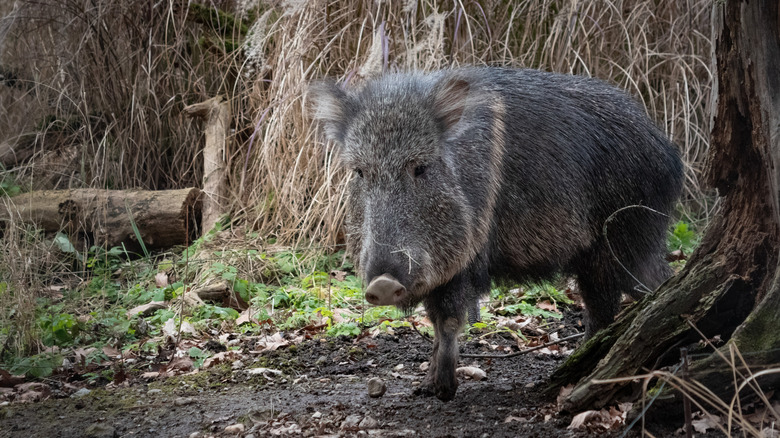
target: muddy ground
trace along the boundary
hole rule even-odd
[[[448,403],[415,394],[414,388],[425,377],[420,365],[427,361],[431,348],[429,341],[409,328],[400,328],[393,334],[357,338],[315,338],[285,348],[247,356],[240,363],[227,363],[190,375],[147,379],[132,375],[123,384],[91,389],[89,394],[79,397],[50,398],[36,403],[12,403],[0,408],[0,437],[223,437],[302,436],[463,437],[583,437],[622,436],[627,426],[619,426],[608,432],[601,428],[570,430],[571,415],[557,413],[555,396],[545,396],[543,390],[548,377],[576,344],[563,343],[564,355],[543,351],[503,359],[461,358],[461,365],[476,366],[487,372],[486,380],[474,381],[462,378],[456,399]],[[493,335],[488,342],[473,335],[461,345],[461,353],[486,353],[498,343],[512,344],[514,339]],[[387,385],[387,392],[379,398],[368,397],[367,380],[380,377]],[[670,436],[682,424],[649,425],[648,430],[655,436]],[[248,370],[260,367],[274,371],[251,375]],[[640,427],[636,426],[624,436],[640,436]],[[561,337],[574,333],[576,329],[567,327],[560,331]]]

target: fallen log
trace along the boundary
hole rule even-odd
[[[29,192],[9,199],[0,210],[0,221],[17,220],[35,225],[47,232],[63,231],[72,236],[83,233],[87,240],[94,244],[112,247],[124,244],[128,249],[137,250],[141,247],[133,227],[134,223],[146,248],[165,248],[186,243],[191,240],[200,219],[201,205],[201,191],[195,187],[181,190],[148,191],[86,189],[57,190]]]

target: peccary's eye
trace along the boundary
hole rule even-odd
[[[416,166],[414,170],[414,175],[415,177],[419,177],[425,174],[427,167],[426,165],[418,165],[420,166]]]
[[[358,168],[355,168],[354,170],[357,175],[361,178],[363,178],[363,173],[362,169]]]

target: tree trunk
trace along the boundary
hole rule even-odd
[[[780,248],[780,81],[780,18],[777,0],[714,2],[713,32],[717,70],[714,91],[715,105],[706,175],[708,185],[718,189],[721,208],[706,230],[701,244],[682,271],[627,311],[624,317],[586,343],[553,375],[553,387],[578,382],[564,406],[573,411],[604,406],[633,389],[630,381],[599,383],[593,381],[634,376],[675,362],[680,358],[679,347],[694,347],[701,338],[700,331],[708,338],[718,336],[726,342],[718,349],[729,358],[729,348],[737,347],[753,372],[780,362],[780,275],[778,255]],[[692,363],[690,375],[723,399],[730,400],[743,378],[734,379],[734,370],[709,348],[704,348],[705,357]],[[779,384],[776,374],[762,379],[763,389]],[[680,399],[678,394],[664,405],[676,406]],[[743,377],[750,374],[742,368]]]
[[[123,244],[130,249],[137,250],[141,247],[133,227],[134,223],[146,248],[166,248],[187,243],[200,214],[200,191],[196,188],[161,191],[134,191],[87,189],[41,191],[30,192],[9,199],[5,209],[0,209],[0,220],[20,220],[34,224],[48,232],[64,231],[71,235],[86,233],[88,241],[111,247]]]
[[[203,196],[202,231],[206,232],[213,228],[220,216],[224,214],[227,195],[227,179],[225,155],[231,116],[230,106],[228,102],[222,102],[222,96],[217,96],[206,101],[183,108],[184,112],[191,117],[197,117],[205,119],[206,124],[204,129],[205,137],[205,145],[203,150],[204,164],[204,173],[202,190]]]

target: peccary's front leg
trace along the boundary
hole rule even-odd
[[[425,299],[424,304],[428,315],[434,326],[435,336],[432,355],[427,375],[419,391],[425,394],[432,394],[443,401],[448,401],[454,398],[458,385],[455,372],[459,356],[457,337],[465,322],[467,313],[479,317],[479,298],[489,292],[490,282],[487,265],[488,255],[481,252],[470,265],[446,284],[431,291]]]
[[[443,401],[448,401],[454,398],[458,385],[455,373],[459,355],[457,337],[465,321],[468,303],[464,301],[463,286],[462,280],[458,276],[449,283],[432,291],[424,302],[427,313],[434,326],[435,336],[432,355],[427,375],[421,387],[420,392],[434,395]]]
[[[457,390],[458,384],[455,372],[459,356],[457,336],[463,324],[464,318],[451,315],[441,316],[433,321],[436,339],[428,373],[424,383],[433,394],[442,401],[448,401],[453,399]]]

